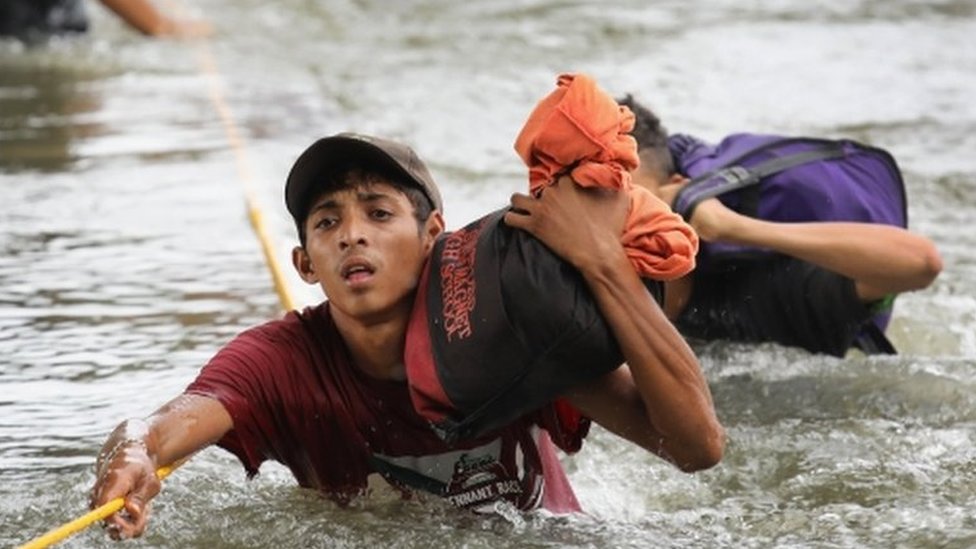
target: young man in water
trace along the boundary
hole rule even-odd
[[[150,500],[161,490],[154,471],[215,443],[237,455],[251,476],[266,458],[284,463],[302,486],[317,489],[340,502],[365,494],[377,472],[405,495],[418,491],[432,492],[463,508],[489,509],[497,505],[564,512],[580,510],[552,445],[569,452],[578,450],[592,420],[688,472],[712,466],[721,459],[725,438],[695,356],[661,311],[632,268],[619,239],[629,205],[626,193],[584,191],[566,178],[537,199],[515,194],[505,222],[534,235],[581,272],[629,364],[564,396],[571,405],[553,403],[487,435],[447,445],[413,409],[405,380],[403,357],[406,330],[421,272],[434,243],[443,230],[440,195],[426,167],[410,148],[392,141],[352,134],[341,134],[318,140],[299,157],[288,176],[285,200],[298,228],[301,244],[293,250],[293,264],[305,282],[322,286],[328,301],[246,331],[218,352],[187,390],[145,420],[123,421],[107,440],[97,462],[92,507],[124,495],[125,509],[107,520],[112,537],[135,537],[145,530]]]
[[[666,285],[664,309],[684,335],[705,339],[724,339],[756,342],[769,341],[840,356],[855,344],[855,337],[876,312],[877,306],[889,304],[896,294],[928,287],[942,269],[941,259],[932,241],[900,227],[874,223],[840,222],[780,223],[755,219],[733,211],[715,197],[699,203],[688,220],[704,242],[724,242],[776,251],[763,259],[727,259],[721,271],[703,272],[702,268]],[[635,183],[645,186],[670,205],[689,178],[676,170],[666,130],[654,113],[629,96],[617,101],[633,110],[637,121],[632,134],[636,137],[641,163],[634,175]]]

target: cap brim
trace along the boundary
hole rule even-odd
[[[383,166],[423,189],[422,185],[383,149],[363,139],[342,135],[335,135],[320,139],[307,148],[296,160],[287,178],[285,191],[286,205],[293,218],[297,221],[304,218],[307,213],[308,206],[307,202],[313,198],[308,195],[322,183],[322,179],[340,167],[344,167],[354,159],[368,165]]]

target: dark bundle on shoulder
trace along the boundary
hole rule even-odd
[[[540,408],[574,386],[590,381],[620,366],[624,359],[581,274],[529,234],[506,225],[502,219],[506,210],[498,210],[438,240],[422,278],[407,333],[405,360],[409,386],[415,409],[428,419],[446,441],[474,437],[506,424],[524,414]],[[659,302],[662,294],[660,283],[647,280],[646,285]]]

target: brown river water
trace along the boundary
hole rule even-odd
[[[295,156],[316,137],[349,129],[410,141],[428,161],[443,190],[451,229],[505,203],[527,180],[511,145],[527,114],[564,71],[588,72],[613,94],[632,92],[661,113],[669,128],[714,140],[737,131],[852,137],[890,150],[905,171],[911,227],[936,241],[946,268],[932,288],[899,297],[890,334],[902,353],[898,357],[837,359],[780,347],[695,343],[729,437],[725,461],[708,471],[689,476],[597,429],[566,466],[587,514],[578,516],[473,517],[441,506],[377,498],[344,510],[296,487],[285,469],[267,463],[253,482],[223,450],[207,449],[165,480],[148,533],[128,547],[942,547],[976,547],[976,153],[976,2],[969,0],[548,1],[508,0],[300,1],[198,0],[188,10],[214,24],[216,34],[204,43],[149,40],[126,28],[95,1],[88,6],[94,29],[87,35],[32,48],[0,40],[0,546],[15,546],[86,512],[95,454],[109,431],[123,418],[146,415],[185,387],[206,359],[238,331],[281,314],[266,265],[245,213],[245,182],[252,184],[280,257],[296,242],[281,197],[284,177]],[[62,543],[63,547],[115,546],[96,526]],[[303,304],[320,298],[292,277],[292,289]],[[240,140],[228,137],[228,119]]]

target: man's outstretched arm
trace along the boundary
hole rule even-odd
[[[209,35],[212,31],[210,25],[203,21],[176,19],[168,16],[159,11],[150,0],[101,0],[103,4],[117,15],[130,26],[142,33],[149,36],[200,37]]]
[[[119,497],[126,498],[123,510],[106,519],[110,535],[116,539],[139,537],[144,531],[148,520],[150,500],[160,492],[160,483],[156,476],[157,469],[176,462],[217,441],[234,426],[232,420],[221,403],[214,399],[197,395],[183,394],[166,404],[148,418],[123,421],[110,435],[99,454],[96,464],[96,479],[91,494],[91,507],[95,508]]]
[[[942,270],[941,258],[934,244],[928,239],[900,227],[880,224],[849,222],[782,223],[759,220],[742,215],[726,207],[716,198],[702,202],[696,209],[690,222],[703,240],[725,242],[765,248],[800,259],[852,279],[859,297],[865,302],[877,300],[891,294],[922,289],[930,285]]]
[[[512,196],[513,211],[505,215],[507,224],[530,232],[582,273],[623,352],[627,365],[596,381],[574,389],[567,395],[582,412],[609,430],[659,455],[685,471],[704,469],[720,461],[724,448],[724,431],[717,419],[708,386],[694,354],[647,291],[626,256],[620,237],[629,206],[628,196],[623,192],[581,189],[568,178],[563,178],[537,199],[522,195]]]

